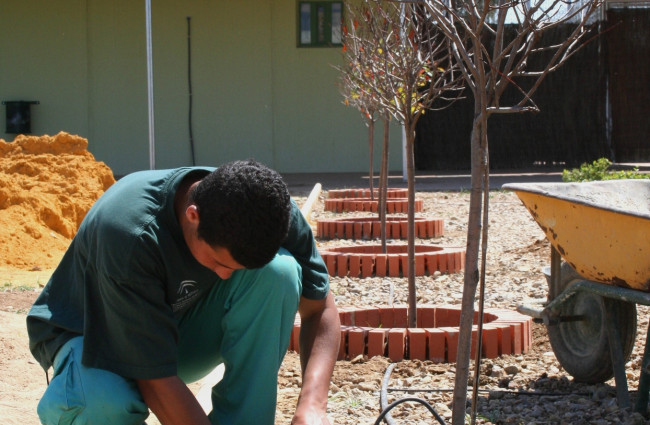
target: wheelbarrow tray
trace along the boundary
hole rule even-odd
[[[585,278],[598,282],[650,292],[650,180],[630,180],[616,180],[576,183],[515,183],[503,185],[502,189],[514,191],[544,232],[552,245],[569,264]]]

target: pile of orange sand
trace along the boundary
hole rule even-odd
[[[87,151],[88,141],[81,137],[62,132],[54,136],[19,136],[11,143],[0,138],[0,266],[9,266],[27,270],[49,269],[56,266],[90,207],[115,181],[112,171],[105,163],[96,161],[92,154]]]

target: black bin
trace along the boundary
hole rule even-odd
[[[6,106],[6,133],[19,134],[31,133],[31,105],[40,103],[37,101],[3,101],[2,104]]]

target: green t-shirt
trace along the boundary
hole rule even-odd
[[[112,186],[91,208],[53,275],[28,314],[27,323],[31,351],[44,369],[49,368],[58,349],[72,337],[84,335],[83,363],[87,366],[108,370],[123,376],[138,379],[151,379],[176,375],[178,329],[176,319],[205,295],[219,278],[216,274],[196,261],[185,243],[174,209],[174,195],[181,181],[190,173],[208,174],[213,168],[186,167],[172,170],[143,171],[127,175]],[[324,299],[329,289],[327,270],[316,248],[310,227],[293,201],[289,234],[283,245],[301,265],[303,276],[303,296],[312,299]]]

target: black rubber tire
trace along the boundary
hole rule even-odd
[[[576,381],[591,384],[604,382],[614,376],[605,323],[605,312],[602,307],[601,296],[581,291],[562,303],[559,312],[561,316],[569,316],[584,315],[587,320],[563,322],[546,326],[550,342],[556,357],[562,366]],[[636,304],[612,299],[609,304],[618,324],[624,361],[626,363],[632,352],[636,335],[637,318]],[[560,291],[564,290],[568,284],[576,280],[585,280],[567,263],[563,262],[561,269]]]

